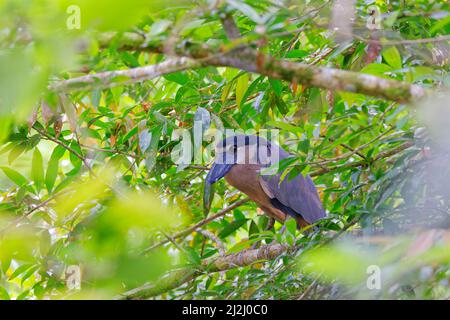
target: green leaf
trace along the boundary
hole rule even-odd
[[[450,25],[450,15],[447,15],[446,17],[440,20],[431,28],[430,33],[434,35],[440,30],[443,30],[449,23]]]
[[[287,105],[282,98],[282,97],[276,94],[275,93],[274,97],[276,105],[278,109],[282,115],[286,115],[289,111],[289,109]]]
[[[16,300],[23,300],[29,295],[30,291],[31,290],[27,290],[23,292],[17,296]]]
[[[9,280],[12,280],[29,269],[29,268],[33,266],[33,264],[24,264],[20,266],[10,275]]]
[[[242,106],[242,103],[245,103],[245,101],[243,101],[244,94],[245,94],[248,88],[249,79],[249,75],[246,73],[245,73],[237,79],[236,86],[236,102],[239,108],[243,107]]]
[[[43,297],[46,291],[46,289],[39,283],[38,283],[33,286],[33,292],[37,299],[42,300]]]
[[[22,277],[21,280],[21,281],[22,286],[24,282],[28,279],[38,270],[39,270],[40,266],[38,265],[36,265],[28,269]]]
[[[0,143],[1,143],[7,138],[10,133],[10,128],[13,122],[13,118],[11,116],[7,116],[1,115],[0,118]]]
[[[151,31],[149,32],[149,36],[155,36],[160,34],[168,29],[168,27],[172,25],[173,23],[172,21],[163,19],[157,21],[151,25]]]
[[[196,265],[200,265],[201,263],[201,258],[198,252],[198,251],[191,247],[184,247],[185,252],[187,256],[186,258],[193,264]]]
[[[384,19],[383,20],[384,25],[387,27],[391,28],[393,26],[401,12],[399,11],[393,11],[395,12],[390,12],[386,18]]]
[[[401,69],[402,67],[402,60],[400,55],[396,47],[394,45],[383,50],[382,53],[383,58],[386,62],[389,65],[395,69]]]
[[[255,9],[247,4],[241,1],[235,0],[227,0],[228,4],[233,7],[240,11],[246,16],[252,20],[256,23],[260,24],[264,22],[260,15],[255,11]]]
[[[175,72],[177,73],[173,73],[165,75],[164,74],[164,78],[170,81],[183,85],[187,84],[190,80],[189,76],[185,73],[187,72]]]
[[[39,190],[41,189],[44,182],[44,172],[43,159],[40,150],[37,148],[34,149],[32,160],[32,166],[31,177],[38,191]]]
[[[132,136],[138,133],[138,126],[136,126],[132,129],[123,137],[122,142],[123,143],[124,143],[129,140]]]
[[[396,123],[396,128],[399,130],[403,129],[404,127],[407,123],[409,119],[409,117],[408,116],[404,116],[400,118],[399,118]]]
[[[308,54],[308,52],[307,51],[295,49],[295,50],[288,51],[285,56],[285,58],[303,58],[307,56]]]
[[[308,154],[308,153],[310,149],[310,140],[308,139],[307,139],[300,141],[298,144],[298,149],[303,152],[303,153]]]
[[[183,25],[183,28],[180,34],[182,36],[186,36],[190,34],[191,32],[205,24],[205,20],[203,19],[195,19],[197,20],[192,20]]]
[[[10,300],[10,297],[7,291],[4,287],[0,286],[0,300]]]
[[[392,67],[386,64],[380,63],[371,63],[364,67],[361,71],[363,73],[369,74],[382,77],[388,78],[385,74],[385,73],[394,71]]]
[[[72,152],[69,153],[69,158],[71,163],[74,167],[75,171],[79,170],[81,168],[82,164],[82,160],[78,157]],[[82,154],[82,151],[79,145],[76,141],[72,141],[70,145],[71,149],[72,149],[78,153],[79,155]]]
[[[232,84],[233,83],[229,83],[225,85],[224,85],[222,89],[221,98],[222,103],[225,103],[227,100],[231,90]]]
[[[25,151],[25,147],[21,144],[19,144],[15,145],[9,154],[8,159],[8,163],[11,165],[14,161],[15,160]]]
[[[66,149],[58,144],[53,151],[47,166],[47,170],[46,174],[45,181],[46,186],[49,193],[51,192],[55,183],[57,177],[59,166],[59,161],[65,153]]]
[[[7,167],[0,167],[6,176],[19,187],[27,185],[30,182],[24,176],[15,170]]]
[[[264,78],[264,76],[260,76],[249,85],[248,88],[245,93],[242,99],[242,101],[247,101],[248,97],[255,91],[256,91],[258,85]]]
[[[296,133],[302,132],[300,128],[285,122],[279,121],[268,121],[267,124],[287,131],[289,132]]]
[[[10,257],[8,258],[2,258],[1,262],[0,260],[1,270],[4,274],[5,273],[7,272],[10,266],[11,262],[11,258]]]
[[[435,76],[436,78],[436,73],[437,71],[432,68],[423,66],[419,66],[415,67],[410,69],[412,69],[410,73],[406,73],[409,77],[410,75],[411,81],[416,81],[423,80],[429,78],[434,79]]]
[[[257,242],[263,239],[268,238],[270,238],[266,236],[264,237],[257,236],[250,239],[247,239],[239,242],[230,248],[227,252],[230,253],[235,253],[247,248],[251,246],[252,244]]]
[[[77,177],[76,175],[71,175],[73,176],[68,176],[61,181],[54,189],[53,192],[56,193],[60,192],[62,190],[73,182]]]
[[[283,86],[281,81],[277,79],[269,79],[269,84],[270,82],[271,86],[276,94],[280,96],[282,93]]]
[[[221,238],[224,238],[231,234],[237,230],[244,225],[247,221],[247,219],[238,219],[240,220],[235,220],[226,226],[219,234],[220,239]]]
[[[297,227],[297,224],[295,219],[289,219],[285,221],[286,231],[290,234],[294,236],[295,236],[296,231]]]
[[[257,224],[252,220],[250,224],[249,231],[249,237],[251,237],[251,236],[259,234],[259,228]]]

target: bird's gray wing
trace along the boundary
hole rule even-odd
[[[303,177],[301,174],[289,181],[287,177],[280,183],[281,178],[281,174],[276,174],[274,175],[261,175],[260,180],[261,185],[264,191],[271,199],[275,198],[282,204],[288,207],[298,213],[309,223],[313,223],[326,216],[315,186],[310,177],[309,176]]]

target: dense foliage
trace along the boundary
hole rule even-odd
[[[447,1],[199,1],[45,1],[0,1],[0,270],[0,299],[148,297],[177,299],[418,298],[448,298],[450,273],[449,197],[446,149],[448,145],[448,94],[443,89],[449,85],[449,7]],[[265,230],[269,220],[246,197],[222,181],[212,190],[204,190],[204,178],[213,157],[211,135],[214,129],[254,130],[279,129],[280,144],[294,156],[280,165],[286,179],[302,173],[312,176],[328,214],[311,232],[300,232],[290,220],[283,234],[279,222],[273,230]],[[174,156],[192,139],[194,163],[174,163]],[[366,282],[370,265],[382,269],[381,288],[371,290]],[[74,266],[81,268],[81,290],[67,287]],[[201,123],[205,139],[194,138],[194,123]],[[325,71],[351,71],[337,81]],[[297,74],[289,67],[304,63],[307,70]],[[287,63],[273,67],[267,56]],[[138,69],[134,75],[129,70],[158,64],[158,69]],[[250,255],[268,246],[271,254]],[[377,83],[391,78],[388,87]],[[422,87],[434,100],[422,96]]]

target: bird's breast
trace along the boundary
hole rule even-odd
[[[232,167],[225,177],[225,180],[231,185],[242,192],[246,194],[253,200],[257,202],[262,205],[266,205],[271,202],[269,198],[262,188],[259,182],[260,167],[259,165],[237,164]]]
[[[267,193],[263,189],[260,182],[260,171],[261,167],[259,165],[235,164],[225,177],[225,180],[231,185],[242,192],[246,194],[254,201],[270,216],[281,222],[285,220],[286,214],[273,206]]]
[[[258,165],[235,164],[227,174],[225,177],[226,180],[229,184],[243,192],[250,191],[255,189],[258,181],[259,169],[260,169]]]

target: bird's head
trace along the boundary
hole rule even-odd
[[[251,165],[254,164],[266,166],[268,165],[270,161],[271,147],[270,142],[263,138],[255,135],[235,135],[233,136],[229,136],[218,143],[215,150],[216,152],[215,160],[206,178],[206,181],[211,184],[216,182],[225,176],[235,164]]]

